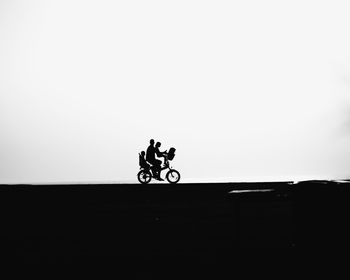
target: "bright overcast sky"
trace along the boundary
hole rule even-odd
[[[297,180],[301,178],[326,179],[350,178],[350,5],[348,0],[240,1],[131,1],[44,0],[40,1],[0,0],[0,183],[128,181],[135,182],[138,169],[138,152],[147,148],[150,138],[160,141],[164,149],[174,146],[178,150],[172,165],[181,172],[183,182],[194,180],[203,181]]]

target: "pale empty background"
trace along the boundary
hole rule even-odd
[[[135,182],[138,169],[138,152],[147,148],[150,137],[162,142],[162,148],[176,147],[178,151],[172,165],[182,173],[182,181],[243,181],[266,180],[331,179],[350,178],[350,5],[347,1],[328,0],[260,1],[192,1],[110,1],[46,0],[40,1],[0,0],[0,183],[91,182]]]

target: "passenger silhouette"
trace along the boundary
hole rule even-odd
[[[141,151],[141,153],[139,153],[139,163],[140,167],[146,170],[149,170],[150,169],[150,165],[147,162],[145,158],[145,151]]]
[[[154,145],[154,140],[152,139],[151,138],[149,147],[147,148],[146,155],[146,159],[152,166],[151,168],[154,173],[155,180],[156,179],[163,181],[164,180],[160,177],[161,167],[161,161],[155,158],[156,154],[156,151]]]
[[[164,158],[164,162],[163,162],[165,165],[165,158],[167,153],[165,152],[167,151],[162,152],[161,153],[159,149],[161,145],[160,141],[159,143],[158,141],[155,146],[155,152],[158,158],[164,157],[162,158]]]

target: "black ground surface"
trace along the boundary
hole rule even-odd
[[[350,184],[320,181],[309,181],[296,184],[291,182],[192,184],[157,184],[143,185],[139,184],[97,185],[0,185],[1,245],[1,253],[32,261],[53,260],[71,260],[94,257],[110,256],[124,258],[159,259],[167,257],[212,260],[223,257],[228,258],[240,249],[265,251],[277,249],[285,250],[326,248],[337,249],[345,248],[348,232],[347,227],[348,219]],[[255,190],[252,192],[231,192],[240,190]]]

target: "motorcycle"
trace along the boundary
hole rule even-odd
[[[164,156],[164,163],[162,167],[161,165],[161,171],[168,169],[169,169],[167,173],[166,172],[166,177],[167,181],[171,184],[175,184],[179,182],[180,178],[181,177],[179,172],[171,167],[169,161],[173,160],[173,159],[175,155],[175,150],[176,149],[172,148],[168,151],[170,152],[165,151]],[[155,173],[153,169],[153,166],[146,168],[140,166],[140,170],[137,175],[138,181],[142,184],[148,184],[151,180],[152,178],[156,179]]]

